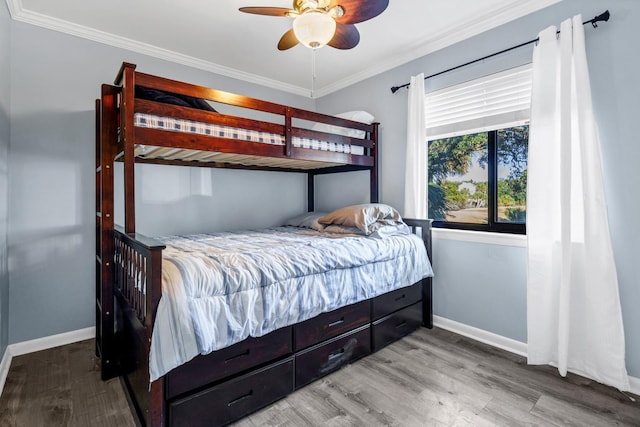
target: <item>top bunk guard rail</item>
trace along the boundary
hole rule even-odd
[[[139,161],[150,163],[196,164],[206,162],[212,167],[221,167],[232,162],[243,167],[270,170],[292,170],[309,171],[340,166],[347,170],[370,170],[376,167],[378,123],[368,124],[213,89],[138,72],[133,64],[123,63],[114,83],[122,88],[119,98],[120,116],[120,138],[119,158],[134,157]],[[136,112],[188,121],[268,133],[277,135],[283,140],[283,145],[249,141],[238,135],[233,138],[153,128],[133,126]],[[202,110],[136,98],[135,93],[136,86],[197,98],[256,112],[278,116],[280,123],[235,115]],[[292,142],[294,138],[312,139],[354,147],[362,147],[362,153],[328,151],[294,146]],[[311,124],[320,124],[364,132],[364,138],[347,136],[324,129],[316,130],[311,128]],[[150,155],[133,148],[136,144],[163,148]],[[301,127],[298,122],[304,122],[307,126]],[[176,154],[177,148],[185,151]]]
[[[137,72],[135,64],[123,63],[103,105],[110,106],[105,129],[112,129],[103,139],[103,143],[112,147],[114,154],[109,150],[104,151],[105,156],[123,162],[125,189],[124,193],[125,229],[127,233],[135,232],[135,191],[134,187],[135,163],[153,163],[186,166],[264,170],[308,173],[308,209],[313,210],[315,176],[322,174],[366,170],[370,175],[370,202],[378,202],[378,161],[379,125],[363,123],[200,86]],[[136,97],[136,86],[163,92],[167,95],[177,94],[230,107],[223,113],[153,101]],[[239,109],[247,116],[236,115]],[[152,116],[137,116],[138,112]]]

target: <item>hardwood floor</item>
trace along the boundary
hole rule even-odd
[[[0,400],[0,427],[16,426],[20,427],[61,426],[136,426],[135,422],[130,410],[119,378],[104,382],[100,381],[100,369],[94,354],[94,340],[88,340],[13,358],[8,376]]]
[[[236,423],[234,427],[281,426],[594,426],[640,426],[640,400],[633,402],[616,390],[572,374],[562,379],[554,368],[527,366],[524,358],[437,328],[432,330],[422,329],[382,350],[308,386],[271,406]],[[78,343],[14,358],[0,402],[0,426],[135,426],[119,379],[101,382],[93,353],[93,340]]]

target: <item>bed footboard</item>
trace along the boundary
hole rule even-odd
[[[161,274],[162,251],[166,246],[139,234],[128,235],[120,228],[115,229],[115,257],[114,292],[116,311],[116,341],[120,343],[117,347],[123,351],[119,356],[120,368],[131,397],[133,405],[140,418],[148,425],[158,425],[164,414],[163,398],[154,399],[154,395],[163,392],[163,380],[154,381],[149,394],[149,354],[153,325],[158,304],[162,293]]]

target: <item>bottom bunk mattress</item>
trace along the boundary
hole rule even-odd
[[[378,237],[326,232],[294,227],[279,227],[267,229],[157,238],[167,246],[163,252],[162,295],[158,308],[152,336],[149,368],[151,382],[200,354],[206,354],[241,341],[250,336],[258,337],[282,327],[297,323],[334,309],[374,297],[398,288],[409,286],[433,274],[423,241],[417,235],[401,233]]]

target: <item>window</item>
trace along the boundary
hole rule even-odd
[[[438,91],[426,95],[426,114],[428,143],[429,217],[435,219],[433,226],[495,232],[525,233],[527,160],[531,79],[531,65],[527,65]]]
[[[502,129],[429,141],[429,217],[436,221],[436,226],[477,230],[525,233],[528,124]]]

